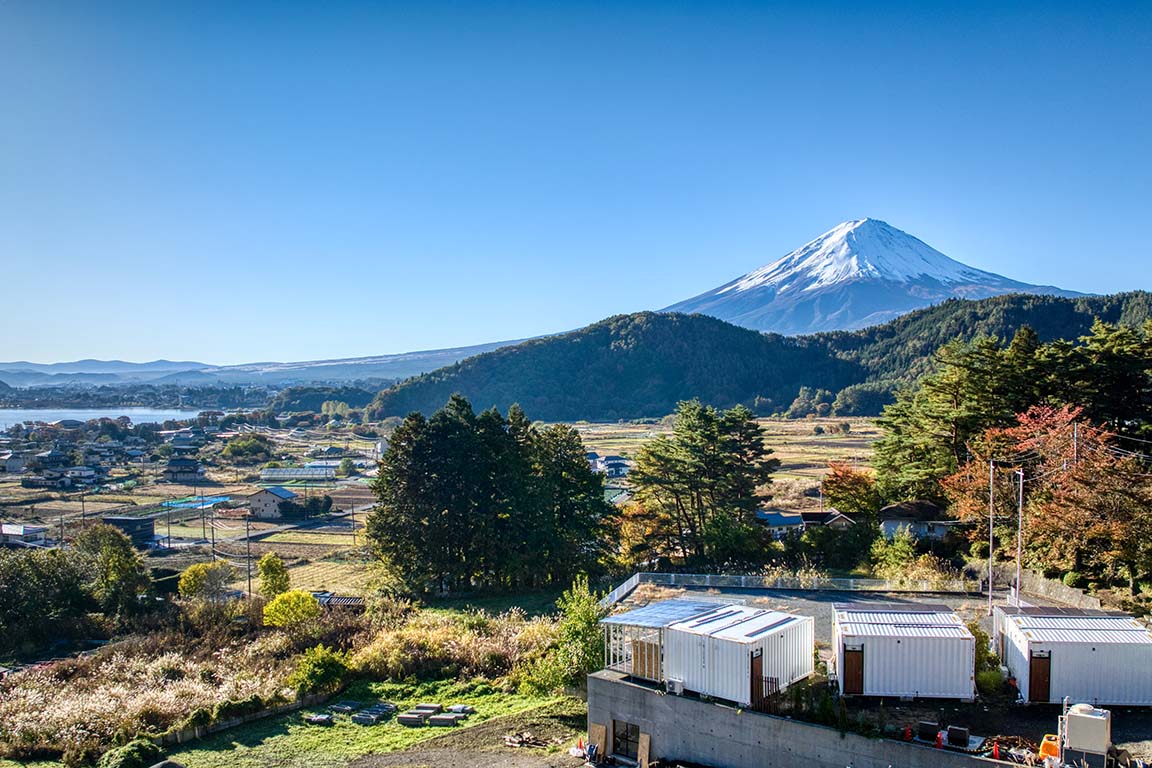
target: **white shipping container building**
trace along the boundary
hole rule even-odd
[[[840,693],[846,695],[929,698],[974,699],[975,639],[957,615],[943,605],[864,604],[834,604],[833,644],[835,651],[835,664]]]
[[[1119,612],[1049,607],[997,607],[994,616],[994,648],[1016,680],[1021,699],[1029,703],[1058,703],[1068,696],[1072,702],[1099,705],[1152,706],[1152,633],[1132,616]]]
[[[668,626],[664,634],[664,674],[670,690],[684,690],[733,702],[743,706],[758,706],[768,697],[811,675],[814,667],[814,621],[812,617],[803,617],[753,607],[728,605]]]

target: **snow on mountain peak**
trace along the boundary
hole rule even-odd
[[[753,271],[720,289],[720,293],[737,293],[763,287],[774,287],[777,292],[814,290],[830,285],[862,279],[879,279],[905,283],[925,277],[944,283],[965,283],[989,278],[990,274],[967,266],[948,257],[916,238],[880,220],[865,218],[842,223],[779,260]]]

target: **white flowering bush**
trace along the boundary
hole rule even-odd
[[[87,659],[71,660],[27,670],[0,683],[0,757],[64,757],[66,762],[76,764],[112,745],[140,734],[160,733],[184,722],[194,711],[218,712],[230,702],[266,700],[292,695],[284,684],[292,662],[273,654],[255,654],[251,645],[235,643],[196,652],[173,649],[175,637],[165,642],[127,642],[107,649]]]

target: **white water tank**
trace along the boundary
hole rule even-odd
[[[1109,710],[1099,709],[1087,704],[1075,704],[1069,710],[1065,719],[1065,748],[1069,751],[1106,754],[1111,743],[1111,714]]]

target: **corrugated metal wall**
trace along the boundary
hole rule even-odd
[[[863,644],[864,678],[864,694],[871,696],[912,696],[928,698],[946,698],[971,699],[974,695],[974,639],[968,638],[918,637],[864,637],[850,639]]]
[[[781,689],[813,672],[814,621],[810,616],[799,619],[750,643],[745,643],[672,629],[666,629],[664,643],[664,667],[666,679],[682,679],[686,690],[747,705],[751,703],[751,652],[758,647],[763,652],[763,676],[778,678]]]
[[[1004,661],[1017,680],[1017,685],[1025,701],[1029,701],[1029,667],[1032,651],[1051,652],[1050,694],[1049,703],[1060,703],[1066,695],[1074,703],[1086,703],[1109,706],[1125,705],[1136,706],[1152,706],[1152,645],[1108,643],[1061,643],[1032,641],[1009,620],[1002,625],[1006,631],[1006,657]]]

